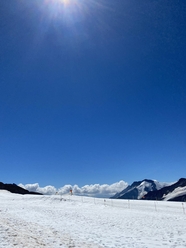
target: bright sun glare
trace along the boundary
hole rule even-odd
[[[55,3],[57,3],[61,4],[66,5],[70,4],[71,0],[51,0]]]
[[[45,0],[46,3],[50,4],[54,4],[54,5],[58,4],[67,5],[71,3],[72,3],[73,0]]]
[[[65,4],[65,5],[70,3],[70,0],[57,0],[60,2],[64,4]]]

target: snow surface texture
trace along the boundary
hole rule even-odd
[[[138,248],[149,248],[165,247],[170,248],[179,247],[186,247],[186,204],[179,202],[163,202],[132,200],[121,200],[93,198],[66,195],[62,196],[58,195],[46,196],[20,195],[8,193],[0,190],[0,248],[11,248],[15,247],[22,248],[34,248],[38,247],[55,248],[61,247],[64,248],[71,248],[75,247],[82,248],[112,248],[129,248],[133,247]]]

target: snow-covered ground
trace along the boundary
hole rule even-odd
[[[137,248],[166,247],[170,248],[179,247],[186,247],[186,204],[179,202],[161,202],[133,200],[120,200],[93,198],[66,195],[62,196],[58,195],[49,196],[23,195],[12,194],[0,189],[0,248],[11,248],[15,247],[22,248],[34,248],[38,247],[55,248],[61,247],[66,248],[78,247],[81,248],[99,248],[103,247],[126,248],[134,247]]]

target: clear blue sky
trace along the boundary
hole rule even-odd
[[[182,177],[186,177],[186,20],[186,1],[158,0],[65,0],[0,0],[0,169],[0,181],[13,183],[32,183],[37,182],[42,186],[50,184],[59,187],[66,184],[76,184],[81,185],[99,183],[112,183],[123,180],[129,183],[146,178],[156,179],[160,181],[174,181]]]

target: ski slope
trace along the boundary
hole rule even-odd
[[[186,204],[179,202],[161,202],[133,200],[121,200],[93,198],[70,195],[55,195],[51,196],[23,195],[12,194],[6,191],[0,190],[0,248],[11,248],[15,247],[22,248],[34,248],[38,247],[53,248],[70,248],[74,247],[83,248],[129,248],[133,247],[138,248],[149,248],[165,247],[169,248],[182,247],[186,248]]]

